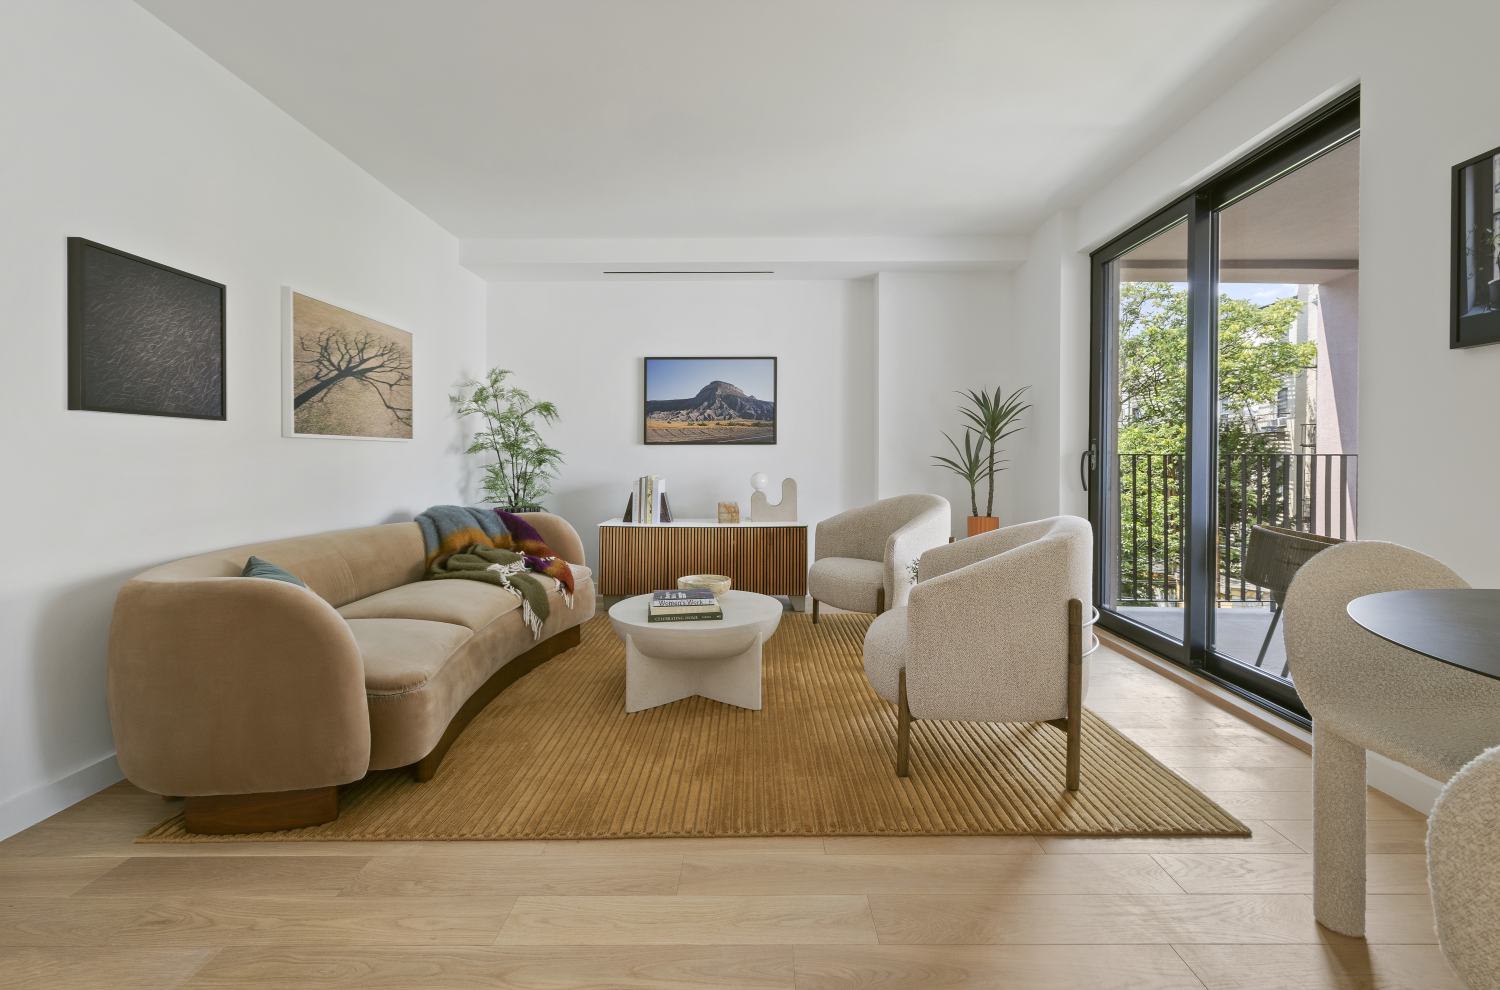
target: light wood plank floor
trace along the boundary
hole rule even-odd
[[[1101,650],[1094,660],[1090,706],[1252,825],[1252,839],[883,838],[689,839],[495,843],[307,843],[132,845],[131,838],[176,808],[127,784],[116,785],[3,843],[0,853],[0,987],[220,988],[680,988],[1016,988],[1020,990],[1307,990],[1311,988],[1433,990],[1460,987],[1436,947],[1423,860],[1423,816],[1375,791],[1369,794],[1369,938],[1350,940],[1319,928],[1311,913],[1310,759],[1303,754],[1127,659]]]

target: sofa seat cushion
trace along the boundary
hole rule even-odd
[[[501,615],[521,608],[521,600],[506,590],[484,582],[465,580],[416,581],[384,591],[344,606],[337,611],[347,620],[364,619],[409,619],[463,626],[472,632],[478,632]]]
[[[508,612],[460,645],[429,681],[416,689],[397,694],[368,694],[371,741],[369,769],[378,770],[410,765],[426,756],[439,742],[457,711],[491,676],[519,656],[544,644],[549,638],[586,621],[595,614],[595,590],[591,579],[575,566],[575,597],[571,609],[558,597],[551,599],[550,615],[538,640],[522,620],[519,609]],[[430,582],[446,586],[472,582],[451,580]]]
[[[473,636],[473,631],[462,625],[411,619],[379,618],[347,620],[360,651],[364,666],[366,695],[386,695],[401,694],[420,689],[435,677],[456,651]]]
[[[826,557],[815,561],[809,570],[807,582],[808,595],[818,600],[842,609],[861,612],[875,612],[877,605],[877,591],[884,586],[884,566],[883,562],[852,558]]]
[[[384,591],[344,606],[337,611],[347,620],[393,618],[412,619],[461,625],[477,633],[497,618],[521,607],[521,599],[503,588],[481,581],[451,579],[414,582]],[[533,575],[548,591],[549,597],[560,597],[560,586],[552,579],[542,575]],[[591,576],[587,567],[574,565],[575,587]]]

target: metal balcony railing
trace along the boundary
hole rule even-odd
[[[1217,467],[1216,601],[1270,603],[1270,593],[1244,579],[1242,567],[1251,528],[1259,523],[1347,539],[1356,539],[1357,497],[1357,455],[1266,453],[1220,455]],[[1183,522],[1185,511],[1185,455],[1175,454],[1127,454],[1118,454],[1118,546],[1117,602],[1121,605],[1168,605],[1182,603]]]

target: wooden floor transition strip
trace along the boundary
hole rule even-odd
[[[136,842],[562,839],[715,836],[1013,835],[1080,836],[1250,836],[1246,826],[1093,713],[1085,710],[1080,791],[1064,789],[1065,734],[1049,725],[917,721],[913,727],[910,777],[894,774],[895,708],[872,691],[862,669],[862,640],[871,616],[834,613],[815,626],[805,614],[791,613],[764,649],[763,710],[751,711],[696,697],[634,714],[624,713],[624,650],[602,614],[584,625],[581,645],[522,678],[481,713],[452,747],[434,780],[419,784],[405,771],[378,771],[341,790],[339,819],[313,828],[234,836],[209,836],[186,833],[180,814],[146,831]]]

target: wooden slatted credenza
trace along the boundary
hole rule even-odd
[[[664,524],[634,524],[615,519],[599,524],[600,565],[598,589],[600,595],[635,595],[675,587],[678,577],[704,573],[728,575],[735,589],[764,594],[800,598],[806,595],[808,526],[804,523],[755,523],[723,524],[710,520],[680,520]]]

